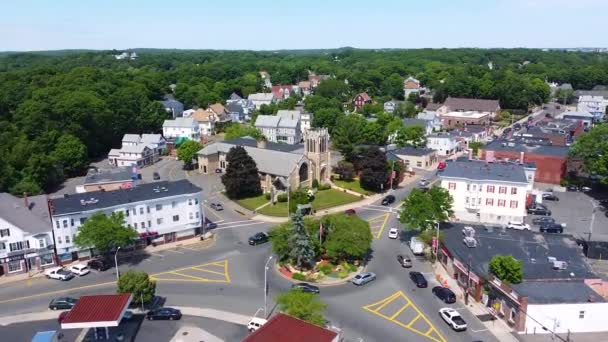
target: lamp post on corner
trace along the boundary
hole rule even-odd
[[[119,281],[119,275],[120,277],[119,271],[117,259],[117,257],[118,251],[122,248],[119,246],[116,251],[115,254],[115,265],[116,271],[117,285]]]
[[[267,299],[268,291],[267,272],[270,266],[268,266],[273,257],[272,254],[268,259],[265,265],[264,274],[264,315],[266,319],[267,317]]]

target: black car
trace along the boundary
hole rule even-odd
[[[517,123],[513,125],[513,129],[517,131],[521,130],[521,126],[522,128],[521,124]]]
[[[209,218],[205,217],[205,229],[209,230],[217,228],[217,224],[209,220]]]
[[[539,215],[551,216],[552,213],[551,212],[548,208],[545,207],[540,205],[536,205],[528,208],[527,211],[528,214]]]
[[[545,193],[541,195],[543,200],[555,201],[559,201],[559,199],[555,194],[551,193]]]
[[[555,219],[551,217],[547,216],[543,216],[541,217],[535,218],[531,221],[535,225],[542,225],[551,223],[555,223]]]
[[[509,127],[505,128],[503,131],[503,135],[508,134],[513,130]]]
[[[153,172],[153,179],[156,180],[160,180],[160,174],[157,172]]]
[[[78,301],[79,300],[71,297],[60,297],[52,300],[49,304],[49,309],[54,310],[58,310],[72,309],[74,305],[75,306]]]
[[[92,259],[94,260],[90,260],[87,264],[87,266],[91,269],[99,271],[103,271],[108,270],[111,266],[111,264],[107,261],[103,259]]]
[[[256,245],[268,242],[269,238],[267,234],[263,232],[259,232],[249,238],[248,243],[249,241],[249,245]]]
[[[567,191],[571,192],[575,192],[579,191],[579,187],[576,185],[568,185],[566,188]]]
[[[150,310],[146,315],[147,320],[177,320],[181,319],[182,315],[181,311],[177,309],[166,307]]]
[[[422,273],[414,271],[413,271],[409,273],[410,277],[411,280],[415,283],[417,287],[422,288],[426,288],[428,285],[427,281]]]
[[[562,234],[564,230],[564,228],[561,224],[553,223],[548,223],[546,224],[541,226],[540,228],[540,232],[553,233],[557,233]]]
[[[319,294],[320,292],[319,288],[316,286],[311,285],[307,283],[298,283],[292,285],[292,289],[300,289],[302,292],[309,293]]]
[[[440,286],[435,286],[437,287],[433,287],[432,292],[433,294],[447,304],[451,304],[456,302],[456,297],[454,293],[448,288],[447,288]]]
[[[396,199],[395,196],[391,195],[387,195],[389,196],[384,197],[381,203],[382,205],[387,206],[395,202]]]

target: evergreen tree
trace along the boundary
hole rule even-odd
[[[257,166],[254,160],[250,157],[242,146],[236,146],[231,148],[226,157],[227,167],[226,172],[221,178],[226,190],[228,197],[232,199],[238,199],[260,195],[262,192]]]
[[[310,238],[304,224],[303,217],[300,211],[296,211],[292,218],[293,225],[292,230],[292,234],[290,238],[291,252],[291,257],[295,262],[296,266],[300,268],[305,268],[309,267],[314,263],[315,255],[313,247],[311,243]]]
[[[360,179],[360,183],[363,189],[377,192],[382,190],[387,183],[389,178],[389,171],[386,155],[376,147],[369,147],[364,153],[360,161],[360,166],[362,170]]]

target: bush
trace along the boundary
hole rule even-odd
[[[349,273],[348,271],[343,271],[345,270],[338,272],[337,274],[338,278],[343,279],[347,277],[348,277]]]
[[[341,265],[343,270],[346,271],[351,272],[355,272],[357,271],[357,267],[353,265],[348,263],[349,262],[343,262]]]
[[[322,191],[331,189],[331,185],[327,183],[323,183],[325,184],[321,184],[318,188],[319,191]]]
[[[304,281],[306,280],[306,276],[304,274],[296,272],[292,274],[292,279],[300,281]]]
[[[330,274],[333,270],[333,265],[329,264],[326,264],[319,266],[319,270],[325,274]]]
[[[317,179],[314,179],[312,182],[312,188],[314,189],[318,189],[319,187],[319,183]]]
[[[287,202],[288,196],[287,194],[279,194],[277,197],[277,201],[283,203],[283,202]]]
[[[271,193],[265,193],[264,196],[266,200],[270,200],[271,198]]]

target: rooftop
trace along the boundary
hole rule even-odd
[[[142,134],[141,137],[141,142],[146,144],[150,144],[157,143],[161,142],[163,138],[161,134]]]
[[[565,158],[568,154],[569,148],[565,146],[560,146],[546,145],[531,143],[527,143],[521,140],[512,140],[496,139],[483,147],[483,150],[488,151],[506,151],[523,152],[531,154],[550,156]]]
[[[132,180],[133,174],[130,168],[107,169],[106,170],[90,169],[87,173],[85,178],[84,185],[89,185],[103,183],[119,182],[128,181]]]
[[[46,197],[46,195],[27,197],[27,207],[25,198],[19,198],[7,193],[0,193],[0,218],[5,220],[30,234],[45,233],[51,230]]]
[[[338,335],[336,332],[314,325],[287,315],[279,313],[274,316],[260,328],[246,337],[242,342],[283,342],[287,341],[292,342],[332,342]]]
[[[447,165],[443,172],[439,175],[439,179],[451,178],[467,179],[481,181],[497,181],[504,182],[527,183],[527,179],[523,165],[512,163],[489,163],[484,161],[470,160],[458,160],[451,163],[447,163]]]
[[[132,294],[114,294],[110,295],[96,295],[82,296],[61,323],[62,329],[87,328],[101,327],[118,326],[132,298]]]
[[[141,140],[141,136],[137,134],[125,134],[122,139],[122,143],[127,142],[139,143]]]
[[[296,128],[300,120],[301,115],[300,111],[296,110],[279,110],[276,115],[258,115],[255,124],[256,127],[264,127],[287,128]]]
[[[274,97],[273,93],[256,93],[252,94],[249,94],[248,99],[254,101],[270,101],[274,99]]]
[[[444,117],[450,117],[474,119],[479,119],[488,116],[488,112],[468,111],[454,111],[441,115]]]
[[[427,126],[428,122],[428,120],[421,119],[415,118],[404,118],[403,121],[404,125],[409,126],[419,126],[424,128]]]
[[[190,128],[194,126],[194,119],[190,118],[179,117],[173,120],[165,120],[163,124],[163,127],[185,127]]]
[[[425,111],[435,111],[444,105],[442,104],[444,103],[428,103],[426,107],[425,106]]]
[[[111,191],[98,191],[69,195],[62,197],[52,199],[53,211],[53,215],[61,215],[86,211],[95,211],[124,204],[142,202],[150,200],[197,193],[202,189],[186,180],[180,180],[178,181],[163,181],[152,183],[138,185],[130,189],[126,189]]]
[[[452,111],[468,111],[491,112],[495,112],[500,108],[498,100],[475,99],[471,98],[457,98],[449,97],[445,100],[444,105],[446,106]]]
[[[593,114],[590,113],[585,111],[569,111],[561,113],[562,118],[563,117],[570,117],[587,118],[591,119],[594,118]]]
[[[388,152],[397,155],[419,156],[424,156],[436,152],[435,150],[427,148],[402,147],[404,148],[402,148],[396,149]]]

